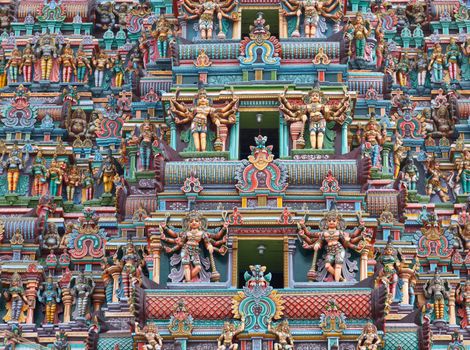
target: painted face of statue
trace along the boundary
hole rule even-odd
[[[196,218],[192,218],[190,221],[189,225],[190,229],[197,229],[199,228],[201,223],[200,224],[200,220]]]
[[[334,229],[336,228],[338,224],[338,220],[334,217],[330,217],[327,222],[328,229]]]

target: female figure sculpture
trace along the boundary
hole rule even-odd
[[[32,68],[36,60],[33,49],[32,48],[30,43],[28,43],[25,48],[23,52],[22,59],[20,66],[20,70],[22,69],[23,74],[24,82],[31,82],[32,78]]]
[[[72,277],[70,281],[69,289],[71,290],[71,293],[74,298],[75,309],[73,314],[75,319],[83,319],[86,315],[89,303],[95,287],[95,283],[93,279],[85,276],[83,272],[81,272],[77,275]]]
[[[77,68],[76,69],[74,54],[73,50],[71,47],[69,42],[67,42],[62,54],[59,58],[59,63],[62,64],[62,81],[66,83],[67,83],[71,82],[72,72],[75,72]]]
[[[21,277],[16,271],[11,278],[10,286],[3,294],[7,302],[7,313],[3,318],[5,322],[11,321],[21,323],[25,322],[26,318],[25,313],[28,308],[30,303],[26,297]]]
[[[46,160],[43,158],[41,150],[38,152],[33,163],[32,171],[33,173],[33,181],[32,196],[42,196],[44,193],[45,186],[47,175],[47,168],[45,165]]]
[[[18,82],[18,75],[19,67],[21,66],[22,62],[22,56],[20,50],[16,47],[12,50],[10,58],[8,62],[5,67],[8,72],[8,74],[10,82],[14,83]]]
[[[428,70],[431,71],[432,69],[432,81],[436,83],[438,83],[442,81],[443,77],[443,69],[445,61],[445,58],[442,52],[442,48],[440,44],[436,43],[434,46],[433,52],[431,56],[430,61],[428,66]]]

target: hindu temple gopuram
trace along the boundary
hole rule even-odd
[[[470,350],[470,0],[0,0],[0,350]]]

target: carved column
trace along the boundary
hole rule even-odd
[[[71,321],[71,310],[73,298],[68,288],[64,288],[62,291],[62,299],[64,306],[64,318],[63,322],[66,323]]]
[[[28,309],[27,314],[26,323],[30,324],[34,323],[34,313],[36,305],[36,301],[37,289],[38,286],[36,281],[32,281],[34,282],[27,282],[27,288],[25,292],[25,295],[28,300],[30,305]]]
[[[129,167],[128,174],[129,178],[135,178],[135,174],[137,167],[137,146],[132,146],[127,148],[127,151],[129,159]]]
[[[231,126],[230,133],[230,143],[229,147],[230,159],[233,160],[238,160],[239,156],[239,134],[240,116],[238,111],[236,114],[236,120],[235,124]]]
[[[155,283],[159,284],[160,282],[160,265],[161,244],[160,237],[155,233],[157,232],[152,232],[150,238],[150,250],[152,254],[153,262],[152,278]]]
[[[367,278],[368,258],[368,253],[369,253],[368,249],[366,249],[361,253],[360,268],[360,279],[361,281]]]
[[[279,35],[280,39],[284,39],[288,38],[288,25],[286,17],[281,13],[281,9],[279,9]]]
[[[93,310],[95,311],[99,311],[101,307],[105,300],[105,295],[104,288],[100,287],[96,287],[93,292],[92,297]]]
[[[410,300],[409,299],[409,275],[407,274],[403,274],[400,276],[403,282],[402,288],[401,293],[402,291],[402,300],[401,304],[405,304],[408,305]]]
[[[342,125],[341,134],[341,154],[345,154],[348,153],[349,150],[348,145],[348,127],[352,119],[348,117],[344,122]]]
[[[170,121],[170,147],[174,149],[175,151],[177,148],[177,132],[176,125],[174,121]],[[167,107],[168,108],[169,108],[168,104]]]
[[[455,300],[455,294],[453,290],[451,288],[450,292],[449,301],[449,324],[452,325],[456,325],[456,319]]]
[[[121,273],[121,269],[117,266],[113,266],[109,268],[109,273],[111,274],[113,281],[112,300],[113,303],[118,303],[119,301],[118,297],[116,293],[116,292],[119,288],[119,278]]]

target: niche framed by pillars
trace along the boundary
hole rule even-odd
[[[272,145],[275,158],[279,157],[280,144],[279,139],[279,111],[265,111],[263,112],[240,112],[239,152],[239,159],[246,159],[251,153],[250,146],[255,146],[255,138],[260,135],[268,137],[266,145]]]

